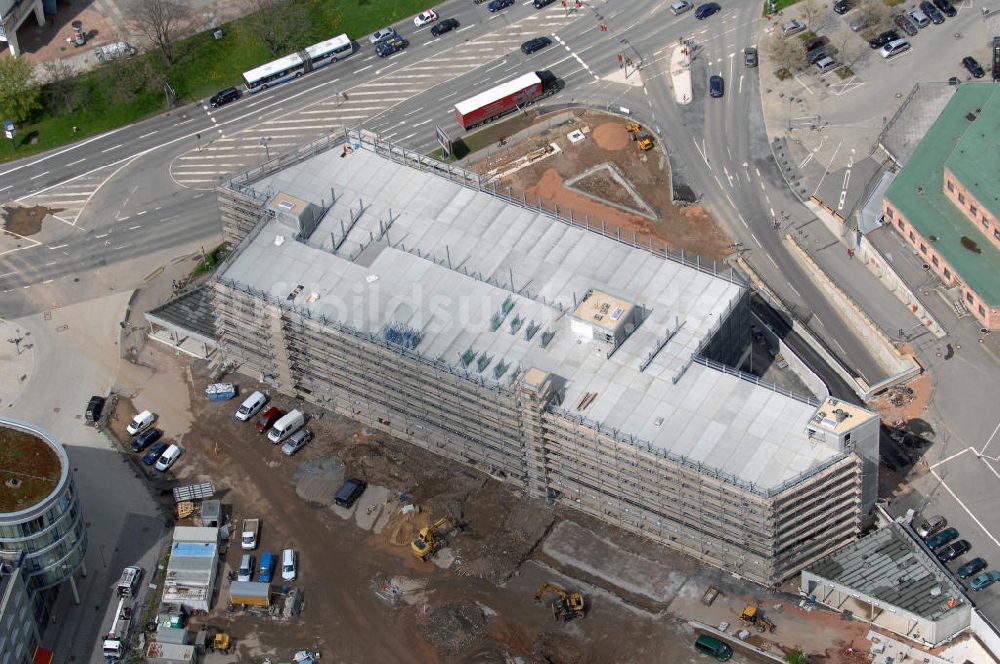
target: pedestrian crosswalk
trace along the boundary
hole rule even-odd
[[[394,56],[388,62],[375,60],[365,49],[340,65],[356,67],[367,60],[373,61],[362,66],[387,71],[373,80],[348,89],[333,89],[328,97],[307,107],[269,118],[231,135],[224,135],[177,157],[170,165],[171,176],[178,184],[195,189],[213,189],[228,176],[251,167],[329,132],[339,124],[358,125],[439,84],[477,69],[486,63],[509,54],[528,38],[555,32],[580,16],[557,7],[530,15],[497,31],[473,40],[461,42],[428,58],[406,64],[421,55],[420,50],[432,41],[422,42],[415,36],[408,50]],[[403,142],[419,133],[402,129],[405,122],[395,127],[376,127],[387,138]],[[463,28],[454,35],[444,35],[441,42],[461,35]]]

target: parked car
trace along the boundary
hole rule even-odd
[[[524,54],[531,54],[548,46],[552,43],[550,38],[544,36],[525,41],[520,48]]]
[[[818,48],[826,46],[827,39],[823,37],[815,37],[817,38],[810,39],[803,42],[803,47],[806,52],[812,51]]]
[[[137,414],[126,427],[127,433],[132,436],[138,435],[140,433],[150,426],[156,419],[156,415],[150,411],[144,410]]]
[[[890,42],[901,39],[899,35],[895,30],[888,30],[881,33],[869,41],[870,48],[875,49],[881,48]]]
[[[258,571],[258,582],[270,583],[273,573],[275,561],[274,554],[265,551],[261,554],[260,563]]]
[[[972,56],[967,56],[962,60],[962,64],[974,78],[981,78],[986,74],[983,68]]]
[[[709,83],[710,97],[717,98],[724,96],[724,81],[721,75],[711,75]]]
[[[933,0],[934,6],[943,13],[946,17],[955,17],[957,13],[956,9],[952,6],[949,0]]]
[[[971,544],[966,540],[962,539],[952,543],[937,551],[935,556],[942,562],[948,562],[955,559],[971,550]]]
[[[337,505],[344,508],[350,508],[354,503],[363,493],[367,486],[364,481],[356,479],[348,479],[337,492],[334,499]]]
[[[533,6],[537,9],[539,9],[549,5],[557,0],[533,0]]]
[[[934,550],[958,538],[959,534],[957,530],[951,526],[938,532],[927,539],[926,542],[927,547]]]
[[[753,68],[758,66],[758,58],[757,49],[753,47],[746,47],[744,50],[744,62],[746,67]]]
[[[145,465],[150,466],[154,465],[159,458],[166,450],[169,446],[169,443],[163,442],[158,442],[153,445],[142,458],[142,461]]]
[[[414,22],[415,27],[421,27],[437,20],[438,18],[437,13],[429,9],[422,12],[415,17]]]
[[[453,18],[449,18],[439,22],[432,27],[431,30],[432,35],[439,36],[459,27],[459,21]]]
[[[923,0],[918,7],[925,13],[932,23],[937,24],[943,23],[945,19],[942,13],[928,0]]]
[[[155,469],[164,472],[169,469],[181,454],[181,449],[174,444],[170,444],[159,458],[154,465]]]
[[[514,0],[491,0],[487,7],[489,12],[496,12],[506,8],[514,5]]]
[[[991,585],[995,582],[1000,580],[1000,572],[996,571],[989,571],[978,575],[970,581],[970,586],[973,591],[979,591]]]
[[[210,98],[209,103],[212,108],[216,108],[237,100],[240,98],[240,91],[234,87],[230,87],[218,92]]]
[[[892,17],[895,24],[899,29],[904,31],[909,36],[913,36],[917,34],[918,28],[911,18],[905,14],[897,14]]]
[[[825,56],[814,63],[820,74],[824,74],[834,70],[841,66],[840,63],[834,60],[831,57]]]
[[[373,33],[369,38],[369,42],[374,45],[397,34],[394,28],[390,27],[385,27]]]
[[[908,14],[915,24],[920,28],[924,28],[930,25],[931,21],[924,12],[919,9],[915,9],[908,12]]]
[[[292,456],[309,442],[312,437],[312,433],[306,429],[300,429],[291,436],[282,446],[281,452],[287,456]]]
[[[237,573],[237,580],[241,582],[250,582],[252,579],[254,567],[254,558],[253,554],[243,554],[241,557]]]
[[[673,3],[670,7],[670,11],[676,16],[685,13],[693,8],[693,4],[687,0],[683,0]]]
[[[825,45],[808,52],[806,56],[806,59],[809,64],[815,64],[828,57]],[[773,349],[771,351],[772,356],[777,356]]]
[[[988,565],[984,558],[977,557],[964,564],[958,568],[957,572],[958,578],[965,579],[970,577],[985,569]]]
[[[143,432],[132,442],[131,446],[132,452],[140,452],[144,450],[149,446],[160,439],[163,433],[159,428],[151,427]]]
[[[286,549],[282,551],[281,570],[282,579],[288,581],[295,580],[297,575],[297,557],[293,549]]]
[[[272,406],[262,413],[255,424],[255,427],[258,433],[265,434],[272,426],[283,414],[281,410]]]
[[[833,11],[837,14],[841,15],[845,14],[850,10],[851,6],[849,0],[837,0],[833,6]]]
[[[797,20],[793,19],[784,24],[782,28],[782,35],[785,37],[801,32],[805,30],[805,25]]]
[[[947,526],[947,520],[942,516],[938,515],[934,515],[918,522],[915,529],[917,535],[926,541],[932,535],[938,532],[943,528]]]
[[[410,42],[396,35],[381,42],[376,45],[376,52],[379,57],[385,58],[399,51],[406,49]]]
[[[883,46],[880,52],[882,57],[888,59],[900,54],[910,49],[910,44],[906,40],[898,39],[889,42]]]
[[[698,6],[695,12],[695,18],[699,20],[703,20],[721,11],[721,7],[718,3],[710,2]]]
[[[99,421],[105,402],[105,398],[96,395],[91,397],[85,411],[85,420],[92,423]]]

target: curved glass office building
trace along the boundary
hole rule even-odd
[[[0,417],[0,562],[14,564],[20,561],[25,582],[30,590],[35,591],[53,587],[69,579],[76,595],[72,574],[83,564],[87,543],[86,529],[73,480],[68,456],[62,445],[49,434],[29,423]]]

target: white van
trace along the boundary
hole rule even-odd
[[[277,444],[281,442],[304,425],[305,421],[303,413],[297,409],[291,411],[282,417],[276,422],[268,433],[268,438],[272,443]]]
[[[282,551],[281,569],[282,573],[282,579],[288,581],[295,580],[297,575],[296,555],[293,549],[286,549]]]
[[[253,417],[267,402],[267,398],[265,394],[259,391],[255,391],[243,402],[235,414],[236,419],[242,421],[246,421]]]
[[[176,444],[171,444],[163,453],[155,463],[155,468],[162,472],[170,468],[172,465],[181,454],[181,450]]]
[[[116,591],[119,598],[131,598],[135,596],[140,578],[142,574],[142,569],[135,566],[129,566],[124,569],[116,588]]]
[[[149,427],[156,419],[156,415],[150,411],[144,410],[136,415],[133,419],[127,426],[127,430],[128,434],[134,436],[140,433]]]

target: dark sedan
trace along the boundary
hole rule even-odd
[[[955,542],[937,551],[936,555],[941,562],[948,562],[955,559],[971,550],[971,546],[969,542],[963,539]]]
[[[897,27],[905,32],[909,36],[917,35],[918,29],[914,22],[906,14],[898,14],[893,17],[893,20]]]
[[[169,446],[169,444],[165,442],[160,442],[153,445],[145,455],[143,456],[142,461],[146,466],[152,466],[166,450]]]
[[[972,56],[968,56],[962,59],[962,64],[974,78],[981,78],[986,74],[983,68]]]
[[[523,43],[520,48],[524,54],[531,54],[548,46],[552,43],[551,39],[543,36],[532,39]]]
[[[721,5],[711,2],[698,6],[695,11],[695,18],[698,20],[703,20],[721,11]]]
[[[958,578],[966,579],[985,569],[988,565],[986,561],[981,557],[977,557],[961,566],[957,571]]]
[[[925,0],[920,3],[920,8],[934,24],[940,24],[944,22],[944,17],[940,11],[928,0]]]
[[[879,34],[879,35],[869,41],[869,46],[873,49],[878,49],[893,41],[900,39],[898,33],[894,30],[889,30]]]
[[[942,13],[948,17],[954,17],[957,15],[957,11],[951,4],[948,0],[933,0],[933,3],[937,9],[939,9]]]
[[[449,18],[436,23],[431,29],[432,35],[439,36],[459,27],[459,22],[453,18]]]
[[[163,433],[162,431],[156,428],[149,428],[138,436],[131,444],[132,451],[137,452],[143,451],[147,447],[161,438]]]
[[[933,535],[926,540],[926,545],[932,550],[936,549],[958,538],[959,534],[955,528],[949,527]]]
[[[842,15],[848,12],[851,8],[849,0],[838,0],[833,6],[833,11],[838,14]]]

